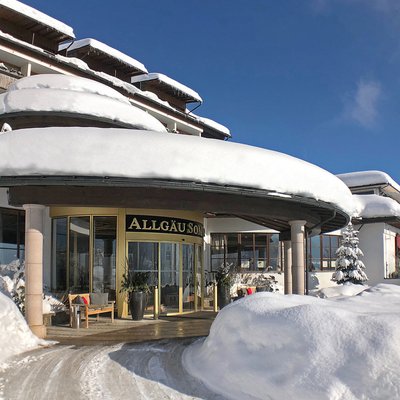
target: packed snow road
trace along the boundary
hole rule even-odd
[[[194,399],[221,400],[225,398],[211,392],[202,383],[191,376],[182,367],[181,358],[182,352],[194,339],[185,339],[136,344],[122,344],[111,346],[88,346],[84,347],[66,346],[55,346],[23,354],[12,359],[4,369],[0,371],[0,399],[10,400],[17,399],[41,400],[48,399],[147,399]]]

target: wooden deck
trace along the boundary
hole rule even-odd
[[[102,317],[98,322],[94,320],[90,322],[88,329],[84,328],[76,329],[71,328],[67,325],[60,325],[47,327],[47,340],[53,340],[65,345],[110,345],[123,342],[132,343],[164,339],[196,337],[207,336],[216,313],[209,311],[204,311],[185,315],[165,317],[161,317],[157,320],[146,318],[141,321],[135,321],[127,319],[115,319],[114,324],[111,324],[111,318]]]

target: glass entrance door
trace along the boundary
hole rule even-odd
[[[175,313],[179,312],[179,303],[180,271],[180,254],[179,243],[160,243],[160,264],[159,280],[160,296],[159,294],[160,306],[159,308],[160,314]]]
[[[183,300],[183,311],[193,311],[195,308],[195,267],[194,250],[195,248],[193,244],[182,244],[182,260]]]
[[[154,311],[154,286],[158,284],[158,252],[159,244],[155,242],[128,242],[128,248],[127,259],[128,267],[130,272],[149,272],[150,274],[149,283],[151,291],[147,297],[147,303],[146,312],[153,313]]]
[[[201,254],[199,245],[174,242],[140,242],[128,241],[127,246],[127,261],[130,272],[150,272],[151,276],[149,283],[152,291],[148,297],[146,312],[150,313],[154,313],[154,286],[159,287],[158,304],[158,310],[161,315],[172,314],[190,311],[195,311],[201,307],[200,299],[201,295],[201,276],[200,260]],[[196,254],[197,256],[197,264],[198,274],[196,274]]]

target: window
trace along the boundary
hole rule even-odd
[[[211,268],[215,273],[221,265],[229,265],[232,271],[241,272],[272,272],[281,270],[280,263],[280,249],[279,234],[253,233],[227,233],[223,234],[211,234]]]
[[[69,226],[69,286],[73,291],[83,293],[89,293],[90,244],[90,217],[72,217],[71,216]]]
[[[9,209],[0,209],[0,264],[8,264],[18,259],[23,260],[24,256],[25,230],[25,212],[21,210]]]
[[[93,265],[93,292],[108,292],[110,300],[116,300],[116,295],[115,291],[116,285],[115,279],[116,275],[116,241],[117,219],[116,217],[102,216],[94,216],[94,232]]]
[[[67,286],[67,218],[57,218],[52,220],[52,261],[52,290],[58,292],[62,292],[66,290]]]
[[[54,292],[62,293],[68,290],[72,292],[109,292],[109,299],[116,300],[116,249],[117,227],[117,216],[80,216],[78,217],[61,217],[52,219],[52,264],[51,287]]]
[[[394,246],[395,246],[394,259],[394,263],[389,260],[386,264],[385,278],[388,279],[399,279],[400,277],[400,236],[398,233],[395,237]]]
[[[308,241],[308,267],[309,271],[330,271],[335,270],[336,252],[339,246],[341,236],[331,235],[322,235],[311,237]]]

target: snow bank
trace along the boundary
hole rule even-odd
[[[355,215],[364,218],[372,218],[395,217],[400,217],[400,204],[394,200],[388,197],[385,197],[372,194],[374,195],[353,195],[356,209],[357,210]]]
[[[0,292],[0,368],[5,366],[4,362],[11,356],[33,349],[41,345],[46,345],[47,342],[36,337],[29,328],[24,318],[13,301],[4,294]]]
[[[400,191],[400,185],[393,180],[387,173],[380,171],[370,170],[372,171],[363,171],[348,173],[340,174],[336,175],[348,185],[346,186],[353,187],[376,185],[389,184],[397,190]]]
[[[251,295],[224,308],[213,323],[209,337],[196,342],[186,350],[183,356],[184,365],[189,372],[203,381],[212,389],[232,399],[290,399],[303,400],[344,399],[348,400],[365,399],[391,399],[400,398],[400,382],[398,378],[398,367],[400,363],[400,286],[382,284],[366,290],[360,295],[336,300],[294,295],[286,296],[269,293],[259,293]]]
[[[353,199],[350,191],[342,181],[328,172],[314,165],[279,152],[241,144],[184,135],[165,134],[156,132],[124,129],[111,129],[68,127],[62,128],[23,129],[0,134],[0,175],[53,175],[98,176],[178,180],[261,189],[273,192],[300,196],[332,203],[349,214],[353,213]],[[17,158],[9,149],[19,149]]]

